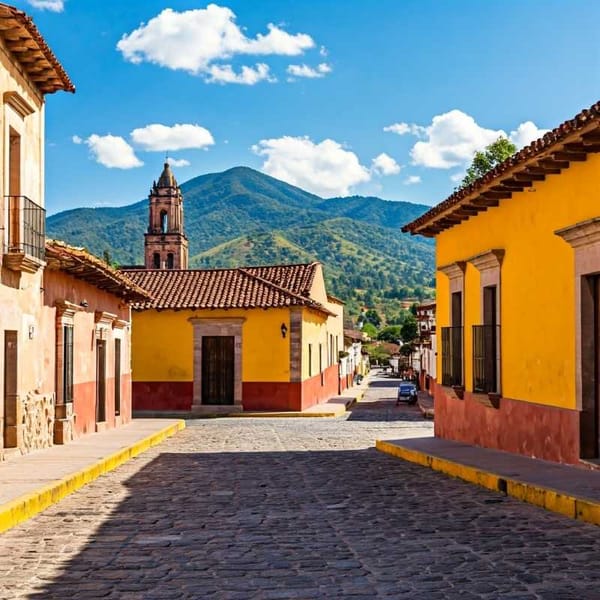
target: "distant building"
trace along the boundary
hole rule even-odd
[[[403,229],[412,233],[436,238],[437,282],[437,326],[441,333],[435,389],[435,434],[440,437],[571,464],[600,459],[600,387],[597,380],[600,361],[600,213],[599,196],[600,150],[600,101],[515,154],[473,184],[458,191]]]
[[[321,264],[310,264],[206,270],[134,270],[126,272],[127,276],[151,295],[153,299],[135,305],[133,317],[133,403],[136,410],[168,411],[179,410],[202,413],[231,412],[238,410],[302,410],[336,395],[339,390],[339,352],[343,347],[343,306],[327,299]]]
[[[152,299],[136,304],[133,316],[133,405],[135,410],[161,411],[228,412],[239,410],[302,410],[338,394],[342,385],[339,360],[343,344],[343,302],[327,295],[320,263],[204,270],[188,268],[188,247],[183,228],[183,198],[169,165],[165,164],[158,182],[153,186],[149,201],[149,229],[145,236],[145,268],[124,268],[124,274],[151,295]]]
[[[184,233],[184,225],[183,196],[168,163],[165,163],[163,171],[160,176],[158,182],[154,182],[149,197],[149,222],[148,229],[144,236],[145,269],[188,269],[188,240]]]
[[[420,389],[425,390],[433,394],[433,383],[435,382],[437,373],[436,364],[437,345],[436,324],[436,305],[435,301],[421,303],[416,309],[416,317],[418,325],[419,340],[418,344],[419,368],[419,379]]]

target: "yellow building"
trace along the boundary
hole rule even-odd
[[[435,399],[435,433],[440,437],[566,463],[600,458],[600,387],[598,375],[600,350],[600,101],[522,150],[471,185],[460,190],[405,227],[404,231],[436,238],[437,287],[437,325],[440,332]]]
[[[133,380],[133,410],[171,411],[178,410],[213,413],[240,410],[302,410],[337,394],[340,386],[339,353],[343,348],[343,304],[339,301],[327,296],[321,264],[310,264],[205,270],[148,269],[126,270],[128,277],[149,293],[153,299],[134,308],[132,332]]]

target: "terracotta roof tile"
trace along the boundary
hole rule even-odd
[[[191,310],[199,309],[266,308],[297,306],[305,306],[326,314],[334,314],[308,296],[318,262],[306,265],[274,266],[202,270],[124,270],[126,276],[149,293],[152,299],[138,304],[133,307],[140,310],[152,308],[156,309]]]
[[[0,2],[0,35],[9,49],[43,95],[61,90],[74,92],[75,88],[66,72],[42,36],[31,18],[25,13],[12,6]]]
[[[549,132],[504,161],[470,185],[453,193],[445,200],[402,228],[402,231],[431,237],[443,230],[447,229],[489,207],[497,205],[499,200],[511,197],[513,192],[532,186],[527,177],[534,181],[542,179],[548,174],[555,174],[568,167],[570,161],[584,160],[588,153],[600,152],[600,101]]]
[[[149,298],[148,293],[131,280],[127,275],[111,267],[103,261],[89,253],[84,249],[70,246],[63,242],[55,240],[46,240],[45,247],[45,260],[47,264],[47,269],[63,271],[76,278],[85,281],[98,288],[109,292],[124,299],[126,302],[143,301]]]

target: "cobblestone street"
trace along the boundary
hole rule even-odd
[[[80,490],[33,519],[0,536],[0,598],[148,599],[205,598],[234,599],[399,598],[431,600],[453,598],[580,600],[600,598],[600,530],[478,488],[374,451],[374,440],[432,435],[432,422],[423,420],[417,407],[394,406],[396,380],[375,377],[364,400],[342,419],[211,419],[188,422],[188,429]]]

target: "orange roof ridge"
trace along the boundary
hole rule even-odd
[[[600,152],[600,137],[596,133],[600,127],[600,100],[590,107],[579,112],[575,117],[564,122],[510,157],[468,186],[457,191],[416,219],[402,227],[402,231],[429,236],[435,235],[436,229],[447,229],[456,223],[439,223],[446,217],[451,215],[454,208],[458,209],[465,200],[469,199],[472,203],[478,200],[478,196],[486,191],[491,192],[490,188],[509,182],[514,186],[514,191],[519,191],[517,181],[523,181],[521,172],[529,168],[542,168],[534,164],[539,160],[547,160],[569,164],[567,158],[554,160],[552,152],[558,152],[562,144],[578,134],[582,144],[585,135],[594,134],[594,142],[583,146],[578,152]],[[469,211],[485,210],[487,206],[483,202],[481,206],[469,206]],[[468,215],[453,216],[453,220],[468,218]],[[522,178],[511,181],[516,172]],[[570,148],[569,152],[574,153],[577,151]]]
[[[77,278],[82,279],[101,289],[105,289],[117,295],[124,296],[132,300],[145,300],[151,297],[149,293],[129,278],[83,248],[71,246],[60,240],[47,239],[45,243],[46,261],[50,266],[63,271]]]
[[[23,66],[26,73],[34,73],[38,75],[42,71],[39,67],[40,62],[45,59],[47,66],[54,72],[54,76],[50,76],[44,81],[35,82],[36,87],[44,94],[62,90],[74,93],[75,87],[61,64],[48,45],[30,16],[24,12],[10,5],[0,2],[0,21],[8,21],[12,19],[20,26],[24,34],[37,45],[38,50],[42,53],[43,57],[32,61],[21,61],[19,55],[30,53],[33,49],[28,48],[21,50],[23,40],[21,36],[18,41],[18,45],[5,41],[8,48]],[[5,27],[0,27],[0,37],[4,35]]]
[[[239,271],[245,275],[259,281],[263,284],[276,289],[282,293],[300,301],[301,304],[327,313],[333,315],[335,315],[321,304],[313,299],[297,294],[290,290],[273,282],[263,278],[258,275],[248,272],[243,268],[239,268]]]

